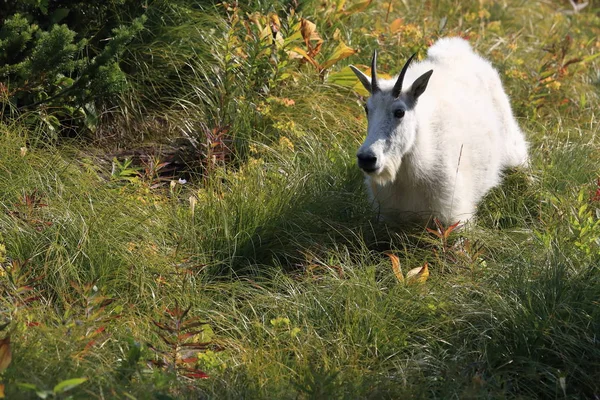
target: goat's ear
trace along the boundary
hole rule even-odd
[[[412,96],[415,100],[420,96],[421,96],[426,89],[430,78],[434,70],[430,70],[425,73],[415,80],[411,87],[410,92]]]
[[[358,78],[366,90],[370,93],[372,93],[371,78],[369,77],[361,71],[352,65],[349,66]]]

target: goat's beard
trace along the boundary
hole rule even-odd
[[[383,166],[380,171],[375,174],[369,174],[368,177],[375,183],[380,186],[385,186],[395,181],[400,167],[402,162],[401,156],[398,159],[388,158]]]

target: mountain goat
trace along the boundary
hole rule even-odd
[[[503,169],[528,164],[527,143],[513,115],[508,97],[504,91],[499,75],[489,62],[475,53],[468,42],[460,38],[442,38],[431,47],[425,60],[411,64],[414,55],[407,61],[398,77],[390,80],[376,78],[376,51],[373,56],[371,78],[351,65],[361,83],[371,94],[365,105],[368,121],[368,133],[365,141],[357,152],[358,166],[365,172],[367,186],[381,216],[388,219],[392,216],[408,219],[426,220],[434,216],[446,224],[468,220],[475,213],[477,205],[486,193],[500,182]]]

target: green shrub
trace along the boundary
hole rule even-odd
[[[30,1],[11,6],[3,2],[4,11],[10,16],[0,21],[0,104],[3,118],[14,118],[24,116],[28,123],[39,126],[55,140],[60,134],[82,128],[94,129],[98,119],[97,110],[103,106],[112,104],[126,88],[126,76],[119,66],[119,61],[127,45],[143,28],[144,16],[116,25],[123,18],[111,19],[110,5],[124,5],[124,1],[112,2],[108,5],[93,8],[93,12],[83,13],[84,5],[80,3],[64,1],[53,2],[50,10],[46,1]]]

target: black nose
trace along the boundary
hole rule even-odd
[[[377,157],[372,153],[362,153],[362,152],[357,154],[358,164],[359,167],[366,172],[372,172],[376,170]]]

